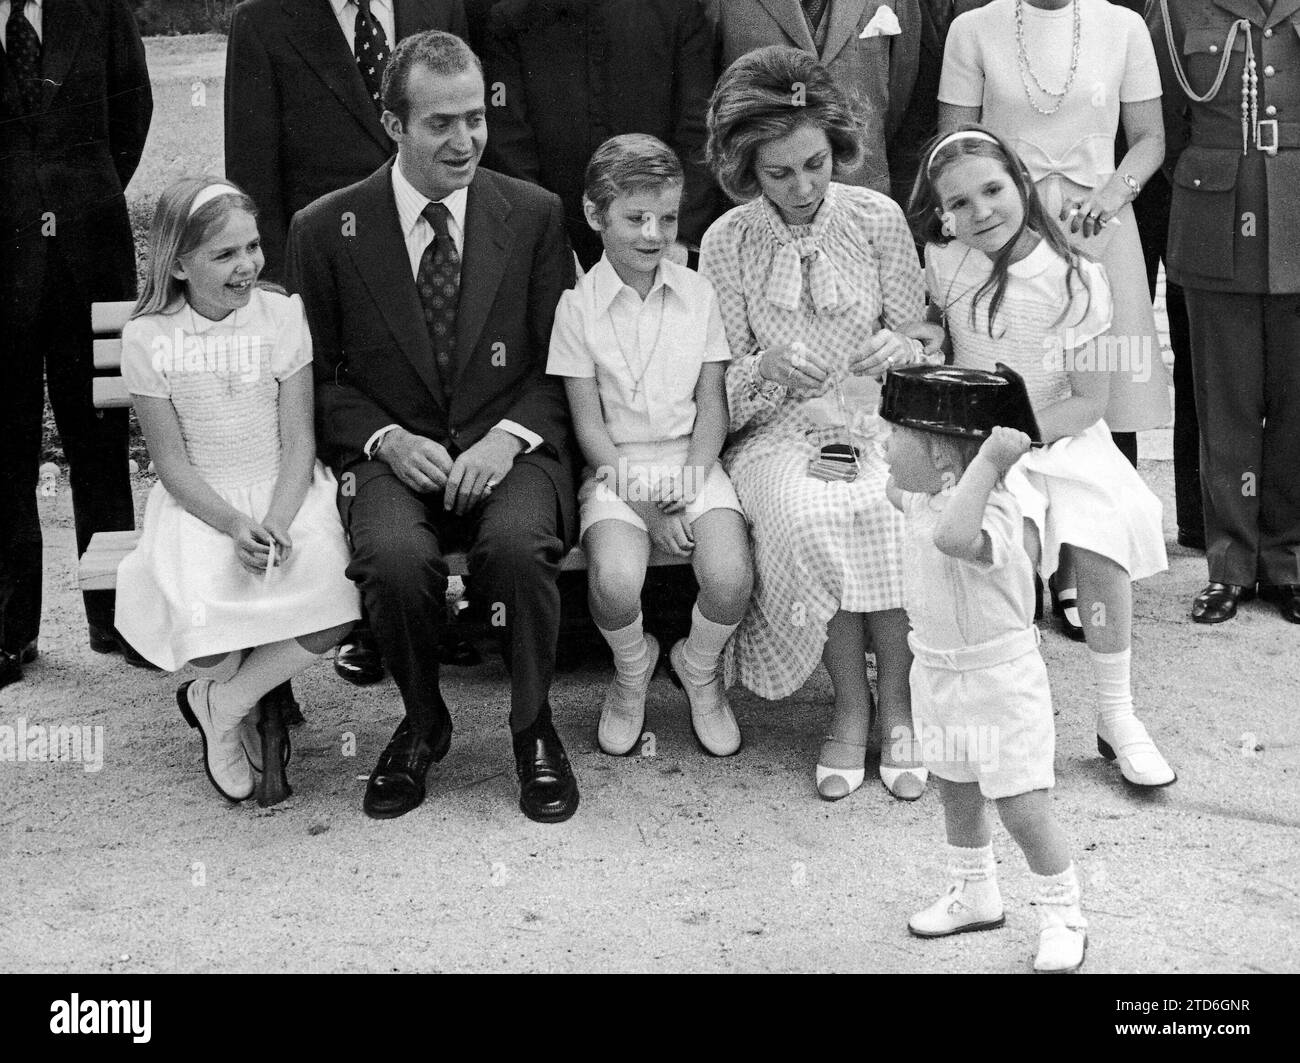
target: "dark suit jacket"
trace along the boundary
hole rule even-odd
[[[675,149],[687,174],[679,227],[680,240],[696,245],[724,205],[704,160],[705,112],[717,78],[712,29],[698,0],[501,0],[493,5],[483,55],[489,86],[488,117],[490,133],[484,162],[502,172],[541,184],[561,197],[568,220],[569,237],[586,269],[602,256],[601,238],[586,223],[581,203],[585,169],[592,153],[603,141],[618,133],[651,133]]]
[[[13,73],[0,50],[0,281],[8,287],[12,279],[27,272],[33,254],[54,248],[83,288],[79,295],[87,300],[122,300],[134,296],[136,274],[132,235],[123,192],[141,158],[152,114],[152,99],[143,44],[126,0],[62,0],[43,6],[42,72],[45,82],[40,111],[30,117],[23,114]]]
[[[553,317],[561,293],[575,282],[559,198],[533,185],[480,168],[469,186],[456,331],[458,365],[450,407],[445,405],[394,202],[390,162],[365,180],[320,199],[296,215],[289,231],[286,273],[289,289],[302,294],[314,347],[318,452],[341,475],[352,471],[358,486],[388,466],[364,458],[363,446],[375,431],[391,423],[441,443],[454,456],[474,444],[502,419],[510,419],[542,436],[545,445],[517,460],[537,465],[551,475],[564,508],[565,528],[572,528],[575,505],[568,410],[562,383],[544,375]]]
[[[260,208],[259,226],[266,258],[265,276],[278,279],[283,265],[285,236],[293,213],[321,196],[363,179],[393,154],[394,146],[384,129],[328,0],[247,0],[236,8],[228,40],[225,82],[225,159],[227,176],[246,189]],[[397,39],[432,29],[446,30],[465,38],[467,29],[462,0],[394,0]]]
[[[837,179],[889,193],[890,183],[886,146],[900,126],[916,80],[921,32],[919,0],[833,0],[828,8],[825,46],[818,54],[799,0],[706,0],[719,31],[723,70],[745,53],[769,45],[796,47],[817,55],[842,89],[859,100],[866,112],[865,160],[857,171]],[[879,10],[887,6],[893,10],[902,31],[895,36],[859,37]]]

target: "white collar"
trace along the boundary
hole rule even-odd
[[[432,200],[416,189],[402,173],[399,161],[395,159],[392,166],[392,180],[396,205],[403,235],[408,236],[422,218],[422,211]],[[448,210],[460,233],[464,233],[468,186],[453,192],[440,201]]]
[[[1059,261],[1058,257],[1044,238],[1040,237],[1038,244],[1027,256],[1018,262],[1009,264],[1007,268],[1009,274],[1023,278],[1030,278],[1040,275],[1050,267],[1054,261]]]
[[[330,0],[336,19],[341,17],[343,11],[350,3],[354,3],[354,0]],[[372,8],[376,6],[387,8],[392,8],[392,0],[371,0],[371,4]]]
[[[201,314],[186,300],[179,313],[188,315],[190,331],[195,334],[208,332],[219,327],[245,328],[253,311],[253,302],[259,299],[260,289],[254,287],[249,302],[242,307],[233,310],[221,320],[212,320]]]
[[[602,254],[601,258],[590,272],[596,312],[603,315],[624,288],[634,291],[618,274],[606,255]],[[677,272],[683,268],[665,258],[661,259],[649,295],[653,293],[663,286],[681,295],[682,276]]]

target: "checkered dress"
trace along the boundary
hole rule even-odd
[[[756,565],[754,600],[725,655],[725,682],[737,681],[764,698],[777,699],[797,691],[819,664],[829,621],[837,611],[870,612],[901,607],[901,518],[885,497],[886,472],[881,445],[886,428],[876,414],[880,387],[874,381],[846,376],[844,385],[851,429],[862,454],[862,472],[853,483],[824,482],[807,475],[808,462],[822,443],[844,438],[843,419],[835,393],[815,399],[791,399],[782,388],[770,399],[750,390],[751,370],[762,348],[801,341],[845,370],[850,359],[880,327],[896,327],[923,316],[923,282],[915,248],[900,208],[882,193],[833,183],[813,225],[787,227],[765,197],[732,210],[713,225],[703,240],[700,269],[715,285],[733,359],[727,377],[733,443],[722,458],[750,522]]]

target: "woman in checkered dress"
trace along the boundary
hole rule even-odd
[[[894,795],[911,800],[921,794],[926,778],[912,754],[907,621],[902,605],[899,546],[902,523],[884,495],[887,473],[881,449],[887,430],[876,414],[880,376],[891,366],[920,358],[920,345],[894,330],[922,318],[924,282],[902,211],[884,194],[831,182],[832,175],[852,168],[860,157],[860,121],[821,65],[798,49],[770,47],[743,56],[723,75],[709,107],[709,160],[720,183],[741,205],[719,219],[704,237],[700,268],[715,286],[733,358],[727,376],[733,442],[722,458],[750,522],[757,570],[752,607],[726,651],[725,674],[767,699],[784,698],[799,689],[823,660],[836,690],[833,719],[817,768],[818,791],[829,800],[845,796],[862,784],[871,700],[865,657],[869,640],[876,652],[883,742],[881,778]],[[859,450],[857,477],[850,482],[815,478],[808,468],[823,444],[851,441]]]

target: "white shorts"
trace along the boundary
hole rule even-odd
[[[920,756],[926,768],[938,777],[956,783],[979,783],[981,793],[992,800],[1054,787],[1054,720],[1046,669],[1037,647],[1039,636],[1036,627],[980,646],[950,653],[930,650],[909,636],[914,655],[910,679]]]
[[[646,525],[627,500],[651,501],[663,477],[671,470],[679,470],[685,461],[689,447],[689,440],[657,444],[620,445],[620,467],[612,485],[596,481],[593,470],[587,469],[578,496],[580,507],[580,540],[595,523],[609,519],[620,520],[648,533]],[[743,515],[743,511],[729,478],[719,462],[714,462],[703,484],[685,483],[686,517],[692,523],[706,512],[716,509],[731,509]]]

